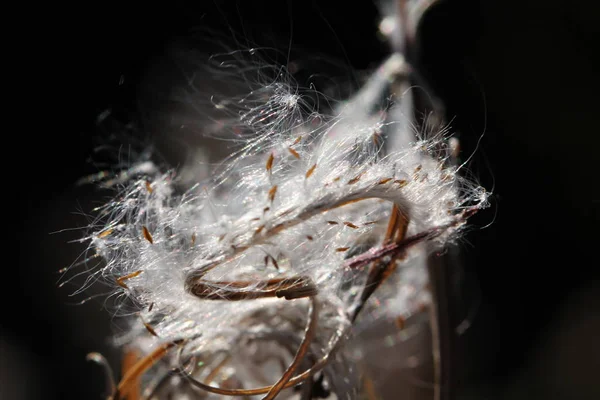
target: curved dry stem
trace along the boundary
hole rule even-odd
[[[110,400],[119,400],[128,396],[133,388],[135,383],[143,373],[147,371],[151,367],[159,360],[163,358],[168,353],[170,349],[182,342],[181,340],[167,343],[161,345],[145,357],[140,360],[128,370],[119,383],[114,393],[110,398]]]
[[[93,352],[86,355],[86,360],[91,361],[99,365],[103,368],[105,374],[107,393],[115,393],[116,387],[113,375],[113,371],[110,365],[106,359],[101,353]]]
[[[182,371],[186,371],[187,367],[180,368],[175,368],[168,371],[155,381],[154,385],[150,388],[145,389],[143,400],[149,400],[155,396],[167,383],[170,378],[177,375],[182,375]],[[231,358],[231,355],[227,355],[214,367],[204,380],[205,384],[208,384],[214,380],[218,374]],[[286,350],[293,356],[296,350],[290,345],[289,341],[285,340],[280,337],[277,336],[273,337],[260,337],[252,338],[252,340],[275,340]],[[181,354],[185,348],[181,346],[178,352],[177,359],[181,360]],[[191,360],[195,359],[197,356],[191,356],[184,362],[194,364]],[[285,366],[283,366],[282,370],[285,370]],[[195,373],[192,370],[191,374]],[[179,363],[183,365],[185,363]]]
[[[335,335],[331,340],[332,344],[329,352],[319,359],[314,365],[303,372],[291,378],[283,385],[283,389],[292,387],[304,382],[322,370],[326,366],[330,359],[337,349],[341,342],[342,338],[346,332],[345,324],[341,324]],[[250,389],[227,389],[211,386],[197,380],[192,376],[184,371],[180,371],[180,374],[187,378],[190,384],[203,390],[213,393],[226,396],[249,396],[266,394],[272,389],[274,385]]]
[[[250,281],[208,281],[196,278],[195,281],[187,286],[187,291],[201,299],[208,300],[224,300],[235,301],[274,297],[290,300],[300,298],[314,296],[319,292],[309,276],[294,276],[287,278],[278,278],[260,281],[258,283]]]
[[[224,263],[234,260],[250,247],[260,245],[283,231],[299,224],[319,214],[350,204],[364,200],[376,198],[390,201],[380,195],[366,193],[362,192],[353,192],[340,199],[333,201],[321,200],[308,206],[295,217],[266,230],[263,235],[254,238],[252,242],[245,246],[235,248],[234,253],[228,257],[222,256],[212,263],[198,270],[192,272],[186,277],[185,284],[186,291],[201,299],[210,300],[225,300],[234,301],[273,297],[284,298],[288,300],[299,298],[315,296],[317,292],[317,288],[309,277],[303,276],[265,280],[259,282],[235,281],[208,281],[203,278],[209,271]],[[398,210],[398,214],[406,215],[401,210],[400,206],[394,203],[394,210]],[[288,214],[293,210],[288,210],[279,214],[280,218]]]
[[[309,309],[309,318],[302,342],[292,362],[276,384],[272,386],[271,390],[267,394],[262,400],[272,400],[283,390],[285,385],[289,382],[293,374],[303,360],[316,333],[317,322],[318,318],[318,304],[316,299],[314,296],[310,298],[311,302]]]

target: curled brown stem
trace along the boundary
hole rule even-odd
[[[303,372],[291,378],[283,385],[283,389],[295,386],[306,381],[324,368],[328,363],[331,357],[339,347],[342,338],[346,332],[345,324],[337,329],[330,342],[332,343],[328,352],[315,363],[314,365]],[[186,372],[180,370],[180,374],[188,379],[189,383],[196,387],[209,392],[226,396],[249,396],[267,394],[273,387],[274,385],[251,389],[227,389],[211,386],[197,380],[192,376]]]
[[[276,384],[272,386],[272,387],[263,400],[272,400],[283,390],[285,385],[289,382],[293,375],[293,374],[299,366],[308,351],[311,342],[315,335],[316,331],[318,316],[318,304],[316,299],[314,296],[310,298],[311,302],[309,309],[309,318],[302,342],[292,362]]]
[[[134,388],[135,383],[141,375],[167,354],[169,350],[183,342],[181,340],[167,343],[161,345],[145,357],[141,359],[126,372],[110,399],[111,400],[119,400],[127,397]]]
[[[87,355],[86,358],[88,361],[92,361],[102,367],[105,373],[105,377],[106,379],[105,383],[107,388],[107,393],[115,393],[116,387],[113,376],[113,371],[105,357],[101,354],[96,352],[92,352]]]
[[[231,301],[248,300],[272,297],[283,298],[290,300],[299,298],[315,296],[318,292],[317,288],[310,278],[306,276],[294,276],[287,278],[276,278],[257,282],[247,281],[207,281],[196,277],[193,283],[188,282],[187,291],[201,299],[208,300],[227,300]]]

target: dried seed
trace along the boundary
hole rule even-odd
[[[268,254],[264,257],[265,268],[266,267],[267,267],[270,259],[276,269],[279,270],[279,267],[277,262],[275,258],[272,256]]]
[[[295,150],[293,148],[289,147],[288,149],[289,151],[295,158],[300,159],[300,157],[299,153]]]
[[[113,230],[115,229],[108,229],[98,234],[97,238],[104,238],[108,236],[115,231]]]
[[[152,244],[153,244],[153,239],[151,235],[146,226],[142,226],[143,234],[144,238],[149,242]]]
[[[134,272],[118,278],[116,279],[116,283],[120,286],[126,289],[128,289],[128,286],[123,282],[125,281],[133,278],[139,276],[143,271],[141,270],[139,270]]]
[[[347,184],[349,185],[357,183],[361,178],[364,173],[364,172],[360,174],[348,181]]]
[[[279,269],[279,267],[277,262],[275,258],[271,256],[270,257],[270,258],[274,266],[278,271]]]
[[[266,169],[269,173],[271,170],[273,165],[274,159],[274,155],[275,154],[271,153],[266,163]]]
[[[277,185],[275,185],[269,190],[268,195],[268,197],[271,202],[273,202],[277,191]]]
[[[146,330],[152,335],[156,337],[158,337],[158,335],[155,331],[152,326],[147,323],[143,321],[142,320],[144,327],[145,325]]]

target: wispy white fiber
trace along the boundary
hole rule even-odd
[[[213,367],[228,358],[221,375],[212,382],[215,386],[258,387],[275,383],[301,341],[309,305],[308,298],[287,300],[279,297],[230,301],[232,294],[263,289],[265,280],[279,278],[304,279],[314,285],[319,306],[317,335],[309,347],[314,361],[339,348],[352,322],[350,317],[376,254],[392,258],[399,254],[385,248],[384,237],[394,204],[409,222],[406,238],[429,233],[403,251],[395,270],[381,288],[383,304],[375,314],[407,317],[429,301],[424,258],[427,252],[439,250],[458,239],[469,214],[487,205],[487,192],[475,183],[460,176],[450,159],[449,133],[445,131],[419,134],[406,113],[377,108],[386,88],[407,71],[403,57],[396,53],[382,64],[355,97],[337,103],[328,114],[319,111],[292,83],[282,68],[282,74],[246,96],[212,101],[216,110],[230,110],[224,129],[230,127],[236,148],[232,157],[212,171],[212,178],[181,190],[176,169],[165,171],[145,159],[109,182],[117,191],[113,199],[99,209],[86,237],[91,250],[105,261],[92,277],[112,287],[124,306],[115,310],[115,315],[129,317],[129,328],[115,339],[116,344],[148,354],[160,344],[185,343],[178,352],[174,350],[165,363],[154,366],[147,379],[149,387],[159,384],[160,374],[197,356]],[[343,352],[333,352],[327,368],[347,377],[357,372],[343,360]],[[335,393],[349,396],[355,388],[328,375]],[[194,295],[189,282],[203,282],[203,296]],[[210,369],[198,369],[192,373],[200,381],[210,375]],[[183,392],[193,390],[173,378],[171,384]],[[279,354],[269,362],[269,354]]]

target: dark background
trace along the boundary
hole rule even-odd
[[[468,296],[477,306],[471,329],[460,339],[465,352],[461,361],[460,394],[466,398],[519,398],[577,399],[600,398],[598,376],[600,357],[597,340],[600,336],[597,246],[600,196],[598,188],[598,120],[600,11],[593,1],[443,1],[425,19],[422,31],[422,71],[446,107],[466,155],[471,154],[484,133],[470,169],[483,185],[494,190],[493,207],[474,220],[475,228],[462,246],[467,260]],[[98,367],[85,361],[86,353],[99,350],[118,363],[118,356],[105,342],[114,323],[103,309],[101,300],[74,307],[69,286],[57,290],[58,270],[70,264],[83,248],[66,242],[78,238],[80,231],[52,232],[86,225],[87,219],[76,212],[89,211],[100,194],[92,188],[73,185],[81,176],[98,171],[87,161],[94,147],[97,114],[110,107],[126,116],[135,114],[142,84],[149,68],[164,57],[174,38],[189,36],[191,28],[206,27],[225,34],[231,28],[260,43],[287,48],[292,28],[294,57],[308,59],[312,53],[324,53],[346,65],[344,73],[377,65],[389,50],[377,36],[377,6],[368,1],[279,1],[247,2],[233,1],[122,4],[93,2],[29,11],[21,27],[25,41],[17,58],[25,74],[18,108],[25,114],[13,131],[17,161],[5,162],[10,179],[5,191],[18,207],[4,233],[16,238],[19,252],[18,265],[4,263],[0,353],[0,399],[99,399],[103,390],[103,374]],[[10,160],[12,150],[5,148],[6,160]]]

